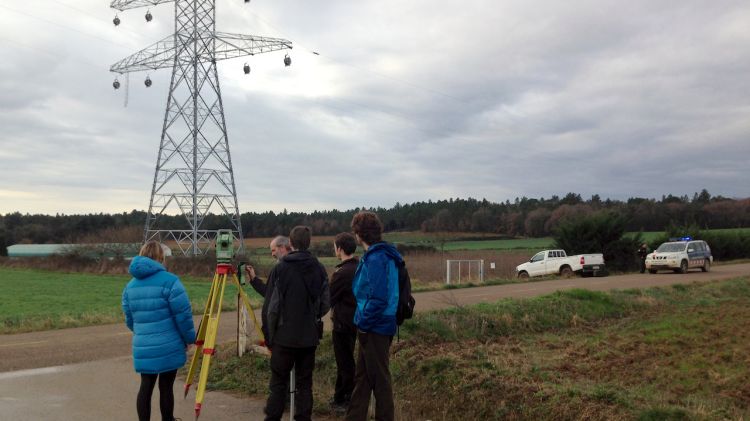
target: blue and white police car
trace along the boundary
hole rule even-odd
[[[702,240],[694,240],[689,237],[681,237],[683,238],[670,239],[670,241],[662,244],[653,252],[647,255],[645,263],[646,269],[653,274],[660,270],[671,270],[677,273],[685,273],[690,269],[700,268],[704,272],[709,271],[713,260],[710,248],[706,242]]]

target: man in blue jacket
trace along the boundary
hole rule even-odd
[[[390,344],[397,328],[396,315],[399,298],[398,271],[397,266],[403,259],[393,245],[382,241],[383,226],[376,214],[366,211],[361,211],[352,218],[351,227],[357,239],[366,250],[357,267],[352,286],[357,305],[353,321],[358,330],[358,340],[360,344],[355,374],[355,385],[345,419],[351,421],[366,420],[371,393],[375,393],[375,419],[380,420],[394,420],[394,409],[391,377],[389,369]]]

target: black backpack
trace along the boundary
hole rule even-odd
[[[405,262],[401,261],[400,263],[396,263],[398,270],[399,296],[396,317],[397,326],[403,325],[404,320],[413,318],[415,304],[416,302],[411,292],[411,283],[407,268],[406,267]]]

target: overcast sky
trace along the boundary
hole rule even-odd
[[[292,67],[283,67],[283,51],[219,62],[219,72],[240,211],[340,209],[462,197],[503,201],[522,196],[539,198],[573,192],[616,199],[691,194],[706,187],[713,196],[750,197],[750,1],[504,0],[305,0],[216,0],[218,31],[287,38],[294,43]],[[59,213],[120,212],[148,208],[171,73],[168,69],[149,73],[153,87],[143,86],[146,73],[131,73],[127,108],[124,88],[114,91],[109,65],[173,33],[174,3],[152,7],[153,21],[146,24],[143,8],[120,12],[121,26],[111,24],[115,13],[107,0],[0,0],[0,212]],[[246,61],[253,67],[250,76],[241,71]]]

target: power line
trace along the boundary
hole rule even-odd
[[[30,45],[21,43],[15,40],[7,38],[0,36],[0,40],[2,40],[14,44],[16,48],[22,48],[37,51],[55,57],[68,59],[70,57],[60,53],[50,51]],[[96,64],[92,62],[88,61],[84,59],[76,58],[76,60],[96,68],[100,71],[102,67],[101,64]]]
[[[309,49],[297,41],[294,41],[296,46],[298,46],[312,54],[322,57],[334,63],[351,67],[371,74],[416,88],[432,94],[441,96],[467,105],[469,102],[463,99],[429,88],[414,83],[410,81],[405,80],[382,74],[378,72],[333,58],[322,55],[316,50]],[[510,112],[504,105],[500,110],[512,123],[520,123],[519,117]],[[259,20],[274,29],[281,35],[283,31],[254,12],[248,11],[252,14]],[[548,125],[541,123],[530,123],[526,120],[525,125],[543,129],[548,129]],[[377,110],[380,112],[402,118],[411,119],[410,117],[387,111]],[[348,102],[363,108],[375,109],[372,107],[368,107],[345,100],[339,100],[343,102]],[[417,130],[427,134],[433,134],[425,129],[417,128]],[[517,24],[509,28],[509,32],[514,32],[518,26]],[[513,129],[506,128],[502,129],[506,134]]]
[[[111,44],[126,47],[130,47],[124,44],[103,38],[93,34],[70,27],[56,22],[27,13],[26,12],[11,8],[4,5],[0,5],[0,7],[15,13],[19,14],[35,19],[72,31],[77,32],[83,35],[97,39]]]
[[[63,6],[81,13],[83,13],[94,18],[97,22],[101,22],[102,17],[93,14],[89,12],[70,5],[70,4],[57,0],[51,0]],[[122,25],[117,27],[117,32],[125,32],[133,36],[140,36],[141,34],[132,30],[126,29]]]
[[[412,82],[386,75],[352,64],[331,57],[321,56],[325,59],[336,64],[345,65],[387,79],[416,88],[433,94],[442,96],[458,102],[466,103],[466,101],[461,99],[439,91],[421,86]],[[110,40],[40,17],[3,5],[0,5],[4,9],[41,21],[51,24],[109,43],[120,46],[126,45]],[[349,100],[328,98],[328,101],[343,103],[351,105],[361,109],[370,110],[379,113],[390,115],[406,121],[414,120],[409,116],[401,113],[385,110],[365,105]],[[69,58],[67,56],[45,50],[25,44],[6,38],[0,38],[13,43],[20,47],[38,51],[58,57]],[[100,17],[58,0],[53,1],[72,10],[83,13],[100,21]],[[415,123],[413,126],[417,131],[429,136],[435,136],[439,133],[421,127]],[[279,28],[269,22],[253,11],[248,11],[258,19],[278,32],[282,32]],[[299,47],[312,54],[320,56],[319,52],[306,47],[298,42],[295,42]],[[100,65],[84,60],[79,60],[82,62],[93,67],[100,68]],[[517,117],[510,114],[507,110],[502,110],[508,115],[511,120],[517,121]],[[135,36],[140,34],[133,33]],[[317,99],[316,102],[321,103]]]
[[[364,72],[370,73],[379,77],[384,78],[416,88],[430,93],[448,98],[455,101],[466,103],[466,101],[448,94],[429,88],[417,84],[406,80],[397,78],[380,73],[367,68],[361,67],[335,58],[322,55],[316,50],[312,50],[306,47],[297,41],[294,41],[296,45],[312,54],[320,56],[332,62],[342,65],[348,66]],[[258,15],[257,13],[250,11],[255,17],[267,25],[279,32],[280,35],[283,36],[282,31],[272,24]]]
[[[364,72],[370,73],[376,76],[394,81],[436,95],[442,96],[451,100],[465,104],[469,103],[468,101],[445,93],[431,88],[428,88],[407,80],[397,78],[374,71],[370,69],[351,64],[335,58],[322,55],[316,50],[309,49],[297,41],[294,41],[296,45],[309,52],[315,55],[320,56],[329,61],[337,64],[351,67]],[[509,120],[515,123],[520,123],[519,117],[510,112],[504,105],[500,110]],[[252,14],[259,20],[277,31],[283,36],[283,31],[253,11],[248,12]],[[543,129],[548,129],[548,125],[537,123],[530,123],[526,120],[525,125]],[[517,23],[508,29],[508,33],[515,32],[520,23]],[[382,111],[387,114],[393,114],[388,112]],[[509,130],[505,129],[506,133]]]
[[[101,17],[93,14],[83,9],[80,9],[70,5],[70,4],[57,0],[52,0],[52,1],[70,9],[77,11],[77,12],[85,14],[94,18],[98,21],[100,21]]]

